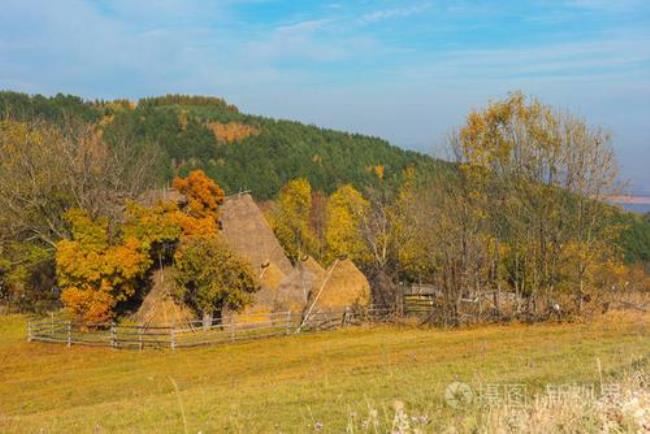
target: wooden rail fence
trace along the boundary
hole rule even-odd
[[[52,315],[48,318],[29,321],[27,331],[27,340],[71,345],[99,346],[125,349],[168,348],[172,349],[221,344],[231,342],[318,331],[365,323],[390,321],[393,317],[393,312],[390,308],[372,307],[361,310],[348,310],[337,312],[313,312],[306,318],[297,313],[285,312],[260,315],[239,315],[235,317],[215,322],[205,328],[201,321],[192,321],[179,326],[160,326],[134,325],[113,323],[79,324],[66,317]]]

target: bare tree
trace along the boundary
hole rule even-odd
[[[134,198],[157,182],[155,166],[159,160],[155,151],[145,148],[137,148],[127,142],[117,142],[108,147],[92,125],[86,125],[71,127],[64,131],[41,122],[26,124],[3,120],[0,124],[0,219],[5,225],[4,236],[16,240],[41,242],[53,249],[57,240],[64,236],[67,227],[61,217],[68,208],[83,208],[92,216],[104,215],[116,218],[125,198]]]

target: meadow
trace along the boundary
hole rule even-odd
[[[517,385],[528,396],[552,384],[593,384],[618,378],[632,367],[646,364],[650,349],[650,314],[613,312],[592,321],[568,324],[552,323],[533,325],[514,324],[455,330],[442,330],[405,325],[354,327],[328,332],[275,338],[197,349],[130,351],[25,342],[25,316],[0,316],[0,433],[37,432],[49,433],[104,432],[210,433],[215,432],[387,432],[395,421],[395,410],[409,413],[420,432],[469,431],[481,422],[481,410],[476,406],[453,408],[445,402],[445,390],[451,382],[461,381],[477,391],[486,385]]]

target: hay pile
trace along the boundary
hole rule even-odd
[[[249,194],[239,194],[227,197],[221,209],[221,220],[224,238],[237,253],[248,258],[256,271],[261,272],[262,266],[271,263],[275,264],[284,275],[289,274],[292,270],[291,264],[262,213]]]
[[[280,284],[275,305],[276,311],[290,310],[295,312],[304,311],[314,304],[310,312],[317,312],[340,311],[348,307],[357,305],[364,306],[368,305],[370,294],[370,285],[364,274],[360,272],[353,262],[348,259],[336,262],[326,270],[311,257],[307,257],[306,260],[300,262],[293,271]]]
[[[318,290],[324,281],[326,274],[326,270],[311,257],[309,255],[306,259],[299,262],[291,273],[289,273],[281,283],[278,289],[278,295],[275,307],[277,311],[285,311],[300,312],[304,310],[311,293]]]
[[[359,270],[351,260],[347,259],[333,263],[328,270],[329,277],[316,302],[315,311],[339,311],[353,305],[358,305],[365,306],[369,304],[370,290],[370,286],[368,281],[364,274]]]
[[[253,268],[258,274],[261,285],[261,289],[254,296],[254,303],[243,312],[235,316],[238,322],[259,316],[263,317],[276,310],[279,284],[294,270],[291,264],[260,209],[249,194],[237,194],[226,198],[221,209],[221,215],[222,233],[227,243],[239,254],[249,260]]]
[[[171,270],[168,266],[164,268],[155,270],[152,276],[152,281],[153,285],[151,289],[144,299],[138,311],[134,314],[132,318],[136,323],[151,326],[160,326],[185,325],[196,318],[194,314],[187,306],[178,303],[172,298],[171,293],[172,282]]]
[[[255,301],[242,312],[238,314],[229,313],[224,316],[229,318],[232,314],[237,322],[256,322],[270,319],[269,314],[274,313],[278,297],[278,289],[281,282],[285,279],[285,275],[278,266],[271,262],[262,267],[259,277],[261,288],[254,296]]]
[[[262,268],[259,278],[262,288],[268,288],[276,291],[282,281],[286,276],[282,271],[275,263],[272,262]]]

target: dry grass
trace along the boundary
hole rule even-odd
[[[312,335],[286,337],[195,350],[131,352],[98,348],[66,347],[24,342],[25,320],[22,316],[0,317],[0,432],[301,432],[373,431],[374,425],[382,433],[395,422],[394,402],[399,401],[403,414],[415,415],[422,432],[439,432],[455,427],[463,431],[488,419],[479,409],[454,410],[444,403],[444,390],[452,381],[462,381],[476,388],[483,384],[524,384],[529,393],[542,392],[548,383],[592,383],[624,371],[648,355],[650,348],[650,315],[641,313],[611,313],[591,323],[494,326],[452,331],[397,327],[354,328]]]

